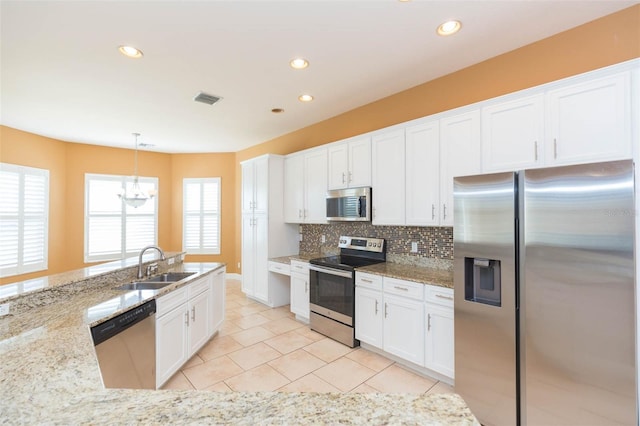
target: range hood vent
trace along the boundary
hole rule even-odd
[[[222,99],[221,97],[213,95],[208,94],[203,92],[199,92],[194,98],[194,101],[204,103],[210,105],[212,105]]]

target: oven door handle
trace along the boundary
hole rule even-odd
[[[309,269],[315,271],[328,274],[347,278],[351,278],[353,277],[352,272],[333,269],[310,264]]]

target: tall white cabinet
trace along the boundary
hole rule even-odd
[[[284,162],[284,218],[287,223],[326,223],[326,207],[325,203],[327,187],[327,148],[323,147],[287,156]]]
[[[242,171],[242,259],[241,263],[242,277],[242,289],[245,294],[271,307],[289,304],[290,294],[289,286],[282,285],[282,280],[270,279],[268,271],[268,258],[296,254],[298,250],[298,231],[296,226],[285,223],[283,194],[284,180],[284,157],[276,155],[264,155],[241,163]]]

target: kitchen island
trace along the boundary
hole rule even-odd
[[[479,424],[458,395],[355,394],[255,392],[247,393],[238,392],[226,393],[202,391],[104,389],[88,325],[96,322],[88,316],[88,309],[117,295],[112,288],[120,282],[107,282],[102,285],[68,293],[53,302],[23,310],[0,318],[0,411],[3,424],[211,424],[382,424]],[[187,264],[174,265],[173,271],[213,271],[224,264]]]

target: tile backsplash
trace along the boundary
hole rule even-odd
[[[300,244],[300,253],[326,255],[336,254],[339,250],[338,243],[340,235],[383,238],[387,245],[387,259],[392,262],[432,267],[440,269],[451,269],[453,258],[453,227],[422,227],[400,226],[374,226],[370,223],[349,223],[345,222],[328,224],[303,224],[299,226],[302,237]],[[411,242],[417,242],[419,252],[411,253]],[[323,234],[326,242],[321,242]]]

